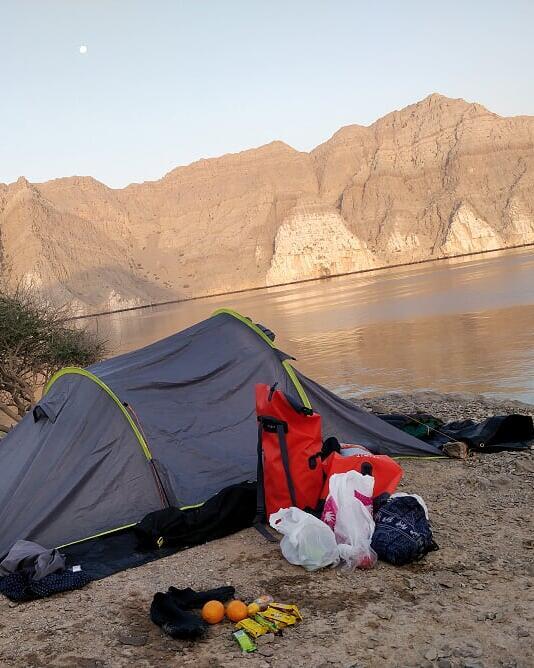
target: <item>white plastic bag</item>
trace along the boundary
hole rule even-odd
[[[302,566],[309,571],[313,571],[331,565],[336,565],[339,561],[339,551],[332,529],[319,519],[295,507],[290,507],[271,514],[270,519],[270,525],[283,535],[280,546],[283,555],[289,563]]]
[[[377,558],[376,554],[371,547],[371,540],[374,532],[375,524],[372,513],[372,499],[374,484],[374,478],[355,471],[351,471],[341,474],[333,474],[329,481],[329,494],[326,500],[322,516],[322,520],[333,530],[341,558],[350,570],[357,568],[371,568],[375,565]]]

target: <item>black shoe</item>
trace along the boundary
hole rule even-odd
[[[207,626],[200,618],[193,614],[185,611],[178,606],[171,595],[158,592],[155,595],[150,608],[150,617],[153,623],[161,627],[165,633],[173,638],[188,640],[192,640],[198,638],[203,635],[206,630]]]
[[[178,606],[184,610],[188,610],[196,608],[201,608],[207,601],[216,600],[223,603],[233,598],[235,594],[235,588],[230,586],[221,587],[201,592],[196,592],[190,588],[182,589],[181,590],[171,586],[168,591],[168,594]]]

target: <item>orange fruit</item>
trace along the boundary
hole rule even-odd
[[[237,600],[232,600],[227,604],[226,609],[226,615],[228,619],[234,622],[238,622],[243,620],[248,617],[248,609],[246,604],[241,601]]]
[[[225,611],[224,606],[221,602],[214,600],[206,602],[202,609],[201,613],[202,619],[210,624],[215,624],[220,622],[224,617]]]

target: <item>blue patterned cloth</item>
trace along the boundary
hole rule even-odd
[[[431,528],[422,505],[412,495],[389,499],[386,503],[379,508],[375,516],[375,529],[371,544],[379,559],[395,565],[404,565],[421,558],[429,551],[439,549],[433,540]]]
[[[61,592],[74,590],[81,588],[90,582],[91,578],[82,572],[73,572],[70,570],[63,571],[50,574],[39,580],[32,580],[28,573],[18,572],[10,574],[0,579],[0,592],[13,601],[18,602],[28,601],[40,598],[44,598]]]

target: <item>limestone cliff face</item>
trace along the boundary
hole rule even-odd
[[[267,285],[271,285],[339,274],[375,267],[377,263],[363,241],[349,231],[341,215],[335,208],[318,204],[296,205],[276,232],[274,250],[266,280]]]
[[[0,184],[0,261],[14,279],[30,281],[58,301],[71,301],[79,312],[91,312],[313,278],[388,265],[534,243],[534,117],[501,118],[478,105],[433,94],[423,101],[387,115],[369,127],[347,126],[309,154],[296,151],[282,142],[177,168],[158,181],[135,184],[116,191],[89,177],[71,177],[33,185],[22,179],[11,185]]]

